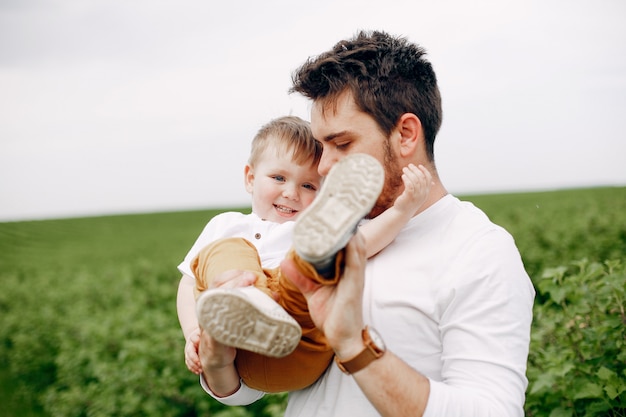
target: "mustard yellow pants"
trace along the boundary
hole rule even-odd
[[[316,328],[310,317],[306,300],[302,294],[289,279],[281,276],[280,268],[270,269],[262,268],[258,252],[252,243],[242,238],[226,238],[214,242],[205,247],[192,261],[191,268],[196,278],[195,295],[197,299],[201,292],[209,288],[212,281],[217,275],[229,270],[242,270],[254,272],[257,277],[255,286],[269,295],[278,294],[278,302],[302,327],[302,337],[296,349],[288,356],[281,358],[273,358],[243,350],[237,350],[235,365],[241,378],[249,387],[266,392],[281,392],[295,390],[309,386],[319,378],[332,361],[333,353],[322,332]],[[322,284],[329,285],[336,284],[341,272],[344,253],[339,252],[335,265],[335,278],[329,279],[320,277],[312,266],[300,258],[292,248],[287,257],[293,259],[300,272]]]

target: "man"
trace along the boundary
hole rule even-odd
[[[448,194],[435,169],[434,141],[442,120],[441,101],[434,72],[421,47],[382,32],[360,32],[355,38],[337,43],[333,49],[306,62],[294,75],[293,90],[312,100],[311,125],[314,137],[324,145],[318,172],[325,176],[335,162],[352,153],[367,153],[379,160],[385,169],[385,186],[370,216],[375,217],[389,207],[402,190],[401,169],[411,163],[424,165],[432,174],[434,183],[425,202],[392,243],[372,259],[365,261],[362,237],[358,233],[347,246],[345,272],[337,286],[320,286],[301,275],[291,260],[282,262],[283,273],[306,295],[312,319],[325,335],[337,359],[317,382],[305,389],[290,393],[286,416],[487,416],[522,416],[527,380],[525,376],[534,291],[511,235],[490,221],[479,209]],[[200,348],[205,378],[215,378],[221,365],[229,362],[228,350],[203,337]],[[232,382],[221,391],[212,393],[226,403],[237,403],[255,396],[246,386],[234,387]],[[223,278],[224,285],[247,285],[250,278],[234,273]]]

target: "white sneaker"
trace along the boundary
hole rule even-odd
[[[321,273],[334,263],[336,253],[344,248],[356,230],[358,224],[370,211],[381,193],[384,183],[384,170],[380,163],[372,156],[365,154],[353,154],[342,159],[332,167],[313,203],[302,213],[296,222],[293,234],[294,248],[299,256],[310,263]]]
[[[279,358],[288,355],[296,348],[301,337],[301,329],[298,323],[277,303],[270,296],[252,286],[232,289],[223,289],[217,288],[204,291],[197,300],[196,309],[198,320],[201,328],[209,333],[212,338],[225,345],[254,352],[266,356]]]

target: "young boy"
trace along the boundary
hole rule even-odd
[[[360,154],[338,162],[326,179],[320,193],[315,197],[322,181],[316,169],[321,156],[321,146],[313,139],[307,122],[295,117],[283,117],[266,124],[253,139],[251,155],[245,169],[246,190],[252,195],[252,214],[222,213],[211,220],[178,268],[183,273],[178,295],[178,314],[186,341],[185,358],[188,368],[198,375],[202,370],[197,353],[200,327],[220,343],[237,348],[235,363],[237,372],[247,386],[266,392],[278,392],[302,388],[311,384],[322,374],[332,359],[333,353],[322,334],[313,324],[308,314],[306,300],[288,280],[281,278],[278,263],[287,255],[295,259],[302,270],[326,284],[335,284],[341,272],[343,248],[359,222],[371,209],[382,189],[384,173],[379,163],[369,156]],[[424,201],[431,184],[430,174],[425,168],[405,167],[403,179],[405,190],[390,209],[374,221],[366,222],[359,227],[367,243],[367,256],[371,257],[392,242],[397,233]],[[214,278],[223,272],[236,269],[254,272],[257,278],[254,286],[235,289],[209,289]],[[343,218],[341,230],[329,230],[336,235],[333,239],[315,239],[319,233],[329,233],[327,229],[317,227],[320,221],[319,212]],[[294,235],[306,237],[292,243],[293,227],[302,229]],[[319,247],[320,242],[334,242],[334,247]],[[197,300],[197,320],[193,308],[193,299]],[[273,300],[273,294],[278,294],[278,303]],[[300,215],[313,202],[312,208]]]

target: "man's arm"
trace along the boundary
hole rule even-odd
[[[200,331],[198,354],[201,365],[201,385],[214,398],[227,405],[247,405],[257,400],[263,396],[263,392],[251,389],[243,384],[237,371],[234,362],[236,355],[236,349],[216,342],[205,332]],[[250,272],[232,270],[223,273],[214,278],[210,287],[233,288],[253,285],[256,279],[256,275]],[[196,326],[198,321],[195,315],[195,301],[192,301],[193,311]],[[192,300],[194,299],[192,287]],[[187,298],[183,295],[183,300]],[[183,307],[183,315],[185,310]]]
[[[301,275],[291,260],[286,260],[281,263],[283,274],[293,281],[307,298],[312,319],[325,334],[337,357],[341,361],[349,360],[358,355],[364,348],[361,332],[364,327],[362,309],[363,278],[366,261],[364,240],[361,234],[357,233],[346,248],[346,266],[344,274],[337,286],[322,286]],[[353,375],[356,381],[370,401],[382,416],[397,417],[407,415],[422,417],[429,397],[429,380],[397,357],[389,350],[384,355]]]
[[[372,404],[382,416],[468,415],[523,416],[524,377],[523,372],[529,327],[527,297],[519,292],[526,283],[522,280],[517,284],[507,279],[497,290],[510,293],[508,298],[495,299],[484,292],[494,290],[488,285],[476,291],[471,284],[466,287],[469,293],[457,298],[460,305],[453,307],[452,319],[443,341],[445,357],[441,382],[432,381],[397,357],[391,349],[352,376]],[[307,299],[312,317],[317,326],[322,329],[340,361],[351,360],[364,349],[361,331],[364,326],[362,306],[363,278],[366,261],[363,239],[357,233],[346,249],[346,266],[344,275],[337,286],[321,286],[301,275],[290,260],[282,263],[283,273],[298,286]],[[511,306],[509,302],[518,296],[522,297]],[[468,302],[474,307],[470,310],[466,308]],[[510,320],[515,309],[515,320]]]
[[[236,349],[216,343],[207,335],[200,330],[196,316],[194,291],[195,279],[185,274],[181,278],[177,294],[177,311],[180,325],[186,341],[185,350],[185,361],[188,368],[197,375],[202,374],[208,386],[216,397],[225,397],[231,395],[239,389],[240,379],[234,364]]]

